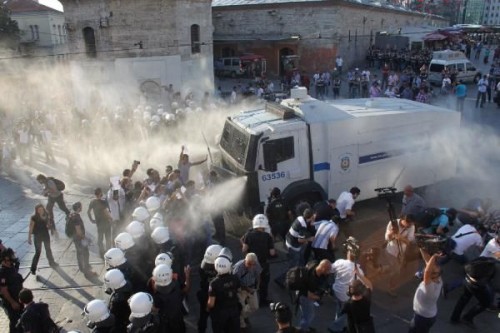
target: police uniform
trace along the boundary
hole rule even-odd
[[[279,196],[270,201],[268,206],[266,210],[266,216],[268,217],[273,236],[276,238],[278,235],[284,240],[289,227],[288,210],[283,199]]]
[[[215,271],[214,264],[208,264],[203,260],[200,267],[199,271],[200,279],[200,289],[197,293],[197,298],[200,304],[200,312],[198,322],[197,324],[199,333],[205,333],[207,326],[207,322],[209,314],[206,310],[206,306],[208,299],[208,295],[209,285],[212,280],[217,276],[217,272]]]
[[[18,302],[18,296],[23,287],[23,278],[18,272],[13,262],[11,267],[0,266],[0,288],[6,288],[12,299]],[[3,306],[6,312],[9,319],[9,323],[10,333],[16,333],[20,331],[16,328],[16,324],[20,317],[22,312],[21,310],[17,311],[12,308],[10,303],[2,297]],[[23,306],[20,304],[21,308]]]
[[[125,250],[125,257],[130,266],[131,270],[131,274],[130,281],[132,285],[134,294],[136,292],[145,291],[146,289],[147,282],[149,278],[146,272],[151,272],[151,270],[147,271],[148,267],[147,261],[143,260],[142,253],[138,250],[137,245],[135,245],[129,249]]]
[[[237,294],[237,292],[240,287],[240,281],[234,274],[224,274],[222,275],[218,275],[209,285],[209,297],[215,297],[215,304],[210,313],[213,333],[232,333],[240,331],[240,314],[241,310]]]
[[[110,313],[114,315],[116,322],[116,330],[119,332],[125,332],[127,326],[129,322],[129,318],[131,311],[128,302],[128,300],[132,294],[132,289],[131,285],[128,281],[124,286],[113,291],[110,297],[109,302],[109,306]]]
[[[110,316],[106,319],[100,322],[95,324],[95,326],[92,331],[92,333],[115,333],[124,332],[119,330],[115,327],[115,322],[116,322],[115,318],[111,313]]]
[[[173,281],[167,286],[153,286],[151,293],[153,297],[153,303],[155,308],[159,309],[158,313],[160,321],[160,332],[164,333],[175,332],[182,333],[186,332],[186,329],[183,317],[183,294],[177,281]]]
[[[259,300],[261,304],[267,302],[268,296],[268,287],[270,279],[270,270],[268,260],[270,256],[270,250],[274,248],[274,243],[272,238],[267,232],[254,229],[247,232],[243,237],[243,242],[248,245],[248,253],[255,253],[262,268],[262,271],[260,277]]]
[[[158,316],[150,313],[144,317],[138,318],[134,318],[136,317],[131,318],[131,323],[128,325],[127,330],[128,333],[160,333],[160,322]]]

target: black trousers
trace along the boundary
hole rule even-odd
[[[215,230],[215,233],[214,238],[218,241],[220,245],[225,246],[226,240],[224,218],[222,214],[218,215],[216,215],[212,217],[213,222]]]
[[[3,307],[7,316],[9,320],[9,333],[23,333],[23,330],[20,328],[16,328],[16,326],[19,320],[22,313],[22,311],[15,311],[6,301],[2,301],[4,302]]]
[[[262,305],[262,303],[267,301],[268,299],[268,287],[270,279],[270,274],[269,263],[264,263],[266,264],[262,264],[262,271],[260,275],[260,284],[258,292],[259,296],[259,301]]]
[[[197,293],[197,298],[199,302],[200,306],[199,317],[197,324],[198,328],[198,333],[205,333],[207,328],[207,324],[210,313],[206,311],[206,309],[208,298],[208,290],[202,290],[200,289]]]
[[[31,269],[31,271],[36,271],[41,253],[42,249],[42,244],[44,245],[46,256],[50,265],[54,264],[55,262],[51,249],[50,244],[50,236],[47,232],[47,235],[40,235],[34,234],[34,240],[35,254],[32,260]]]
[[[220,309],[215,312],[211,312],[212,328],[213,333],[231,333],[240,332],[240,313],[239,308],[233,309],[232,307],[227,309]]]
[[[464,314],[463,319],[468,321],[472,321],[474,317],[482,312],[491,305],[493,298],[493,293],[489,285],[478,285],[472,284],[466,280],[465,281],[462,295],[457,302],[453,311],[451,318],[452,321],[459,321],[462,312],[473,296],[480,302],[471,308]]]
[[[66,206],[64,199],[63,193],[61,193],[60,196],[54,198],[49,196],[48,198],[48,202],[46,208],[49,214],[50,219],[53,223],[54,221],[53,208],[56,203],[57,203],[58,207],[68,216],[70,213],[69,209]]]
[[[97,223],[97,244],[99,248],[100,254],[102,257],[106,251],[111,248],[112,243],[111,234],[111,225],[107,222],[99,222],[101,223]],[[103,243],[104,237],[105,239],[105,246]]]

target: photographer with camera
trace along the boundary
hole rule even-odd
[[[423,280],[419,285],[414,295],[413,306],[414,314],[410,324],[409,333],[428,333],[435,322],[437,315],[437,303],[443,284],[441,277],[441,270],[437,262],[441,255],[440,253],[436,253],[431,256],[431,255],[421,248],[420,251],[423,258],[426,264],[423,276]]]
[[[300,331],[296,328],[291,325],[292,315],[292,311],[288,305],[281,302],[276,303],[271,303],[270,306],[271,312],[274,314],[275,320],[278,326],[278,331],[275,333],[299,333]]]
[[[397,296],[396,290],[399,280],[402,266],[404,263],[405,253],[409,244],[415,240],[415,235],[414,216],[410,214],[396,220],[398,224],[394,225],[392,221],[388,222],[385,234],[386,248],[385,246],[386,260],[386,264],[390,267],[389,274],[389,288],[388,293],[393,297]]]
[[[365,275],[357,261],[359,259],[360,251],[360,247],[358,242],[354,237],[349,237],[343,245],[346,252],[347,259],[338,259],[332,264],[330,273],[335,274],[335,281],[332,286],[334,299],[336,304],[336,311],[335,318],[332,323],[328,328],[329,332],[341,332],[346,328],[347,320],[345,313],[342,312],[344,305],[349,299],[348,293],[350,284],[361,275]]]
[[[342,312],[347,315],[348,326],[347,333],[356,333],[360,332],[367,333],[373,333],[375,332],[373,320],[371,313],[371,302],[373,286],[370,280],[364,276],[359,274],[358,270],[356,268],[355,272],[358,279],[356,279],[350,284],[348,294],[350,298],[343,307]]]
[[[332,264],[329,260],[325,259],[316,265],[312,262],[307,265],[307,279],[305,287],[298,291],[298,301],[301,312],[300,323],[300,329],[305,332],[315,331],[311,327],[315,314],[315,307],[319,306],[319,302],[324,294],[326,293],[326,286],[331,269]]]

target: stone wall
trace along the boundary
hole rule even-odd
[[[418,26],[427,25],[431,27],[446,26],[448,22],[440,19],[419,14],[394,10],[382,9],[372,6],[358,5],[341,1],[328,1],[330,2],[277,4],[264,6],[237,6],[213,7],[213,15],[215,47],[214,52],[216,56],[224,46],[219,46],[218,40],[244,40],[248,42],[232,43],[238,47],[237,52],[252,52],[252,44],[246,40],[252,39],[269,40],[268,45],[279,44],[283,41],[294,42],[296,53],[302,57],[300,62],[302,69],[309,71],[320,70],[334,66],[334,59],[337,54],[343,55],[346,67],[363,64],[367,49],[374,39],[377,32],[397,33],[399,29],[408,26]],[[279,47],[274,49],[274,58],[268,61],[268,71],[276,73],[279,61]]]

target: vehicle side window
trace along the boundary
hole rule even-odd
[[[440,73],[444,70],[445,66],[441,64],[431,64],[429,70],[431,72],[435,72]]]
[[[233,59],[232,62],[232,66],[239,66],[240,61],[238,60],[240,59]]]
[[[224,59],[224,66],[230,66],[231,64],[231,59]]]
[[[266,166],[266,170],[271,171],[276,171],[278,163],[294,158],[294,138],[292,137],[283,138],[274,140],[270,140],[264,143],[263,149],[264,155],[264,165]]]
[[[457,69],[459,72],[463,72],[465,69],[465,64],[463,63],[457,63]]]
[[[473,63],[467,63],[466,66],[467,71],[474,71],[477,69],[471,64]]]

